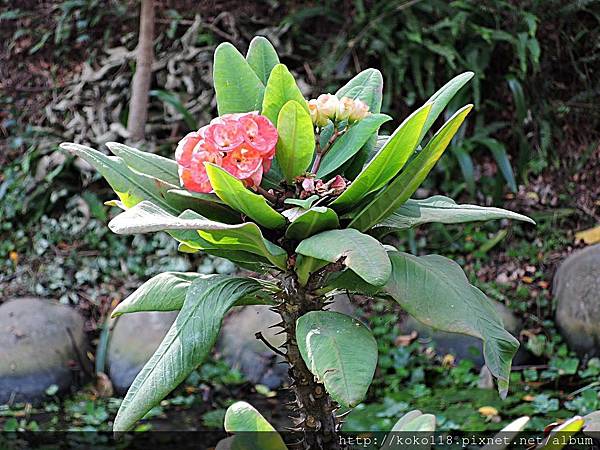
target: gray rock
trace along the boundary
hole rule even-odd
[[[406,334],[410,334],[413,330],[418,332],[419,337],[419,341],[425,344],[434,344],[437,353],[441,355],[449,354],[454,355],[457,361],[464,359],[472,361],[478,369],[484,365],[482,342],[477,338],[465,335],[440,331],[436,330],[423,324],[409,316],[400,324],[401,331]],[[513,336],[518,337],[522,327],[522,322],[505,306],[498,302],[494,301],[494,305],[503,322],[505,329],[510,332]],[[530,359],[529,353],[521,346],[513,361],[513,365],[518,365],[523,364]]]
[[[284,358],[279,357],[262,342],[255,337],[257,332],[261,332],[264,338],[276,348],[285,342],[285,334],[277,334],[282,328],[268,328],[281,321],[280,316],[265,306],[246,306],[242,308],[236,308],[226,317],[217,346],[219,352],[226,362],[243,373],[250,382],[257,384],[262,384],[272,389],[280,387],[287,378],[287,365],[278,363]],[[346,295],[339,295],[329,309],[351,315],[354,309]]]
[[[121,394],[126,392],[141,369],[157,349],[177,316],[178,312],[139,312],[123,315],[118,318],[111,332],[107,358],[109,376],[116,391]]]
[[[89,370],[89,362],[86,356],[87,341],[84,329],[84,320],[74,309],[51,300],[36,298],[15,298],[0,305],[0,404],[11,402],[35,402],[44,398],[46,389],[53,384],[59,387],[59,393],[69,388],[74,380],[74,375],[82,370]],[[88,367],[81,368],[79,364],[84,364]]]
[[[600,244],[573,253],[560,266],[554,278],[553,291],[556,303],[556,320],[558,328],[568,345],[580,355],[600,356]]]

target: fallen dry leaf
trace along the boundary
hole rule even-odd
[[[582,241],[587,244],[590,245],[600,242],[600,226],[596,226],[596,227],[581,231],[575,234],[576,241]]]
[[[478,409],[478,411],[482,416],[486,417],[490,417],[497,416],[499,411],[495,408],[491,406],[483,406]]]

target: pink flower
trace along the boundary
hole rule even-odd
[[[269,120],[264,116],[259,115],[255,113],[249,113],[239,118],[239,121],[244,133],[245,142],[254,149],[258,151],[264,156],[268,157],[273,155],[278,138],[277,130]]]
[[[222,167],[232,175],[243,181],[247,187],[254,188],[259,186],[263,175],[270,169],[278,137],[277,130],[267,118],[254,112],[239,114],[227,114],[212,120],[210,124],[197,131],[188,134],[178,144],[175,155],[178,164],[181,183],[188,190],[198,192],[213,192],[207,175],[204,163],[210,162]]]
[[[193,153],[189,166],[185,167],[181,165],[179,167],[179,174],[182,184],[190,191],[207,193],[213,190],[208,177],[204,163],[209,162],[219,165],[221,164],[223,159],[220,153],[206,150],[200,150]]]
[[[237,121],[227,121],[223,123],[214,123],[207,127],[205,134],[206,141],[213,147],[215,151],[228,152],[239,148],[244,142],[244,135],[241,127]]]

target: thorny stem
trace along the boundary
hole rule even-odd
[[[303,450],[342,450],[337,433],[340,426],[334,413],[337,407],[321,383],[317,382],[301,356],[296,340],[296,323],[298,318],[310,311],[321,310],[326,306],[325,298],[312,293],[319,281],[313,276],[306,287],[300,286],[295,275],[291,273],[285,273],[280,280],[282,289],[282,302],[275,308],[282,318],[282,326],[285,330],[287,337],[285,344],[287,361],[290,367],[289,374],[292,380],[291,388],[295,395],[294,411],[299,415],[291,418],[296,426],[295,430],[304,432]]]
[[[339,130],[335,125],[334,131],[326,146],[321,150],[317,136],[317,140],[316,144],[317,150],[315,158],[313,165],[311,169],[311,173],[315,174],[318,170],[323,156],[329,151],[332,146],[334,142],[340,135],[344,133],[345,130]]]

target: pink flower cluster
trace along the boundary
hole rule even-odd
[[[228,114],[214,119],[207,125],[194,132],[189,133],[179,142],[175,153],[175,157],[179,167],[179,174],[182,185],[189,191],[207,193],[213,191],[204,166],[205,162],[213,163],[221,167],[235,177],[243,181],[247,187],[254,188],[259,186],[263,175],[270,169],[278,137],[277,129],[266,117],[254,112],[248,113]]]

